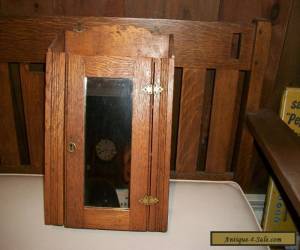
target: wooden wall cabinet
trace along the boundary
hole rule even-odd
[[[144,29],[131,26],[103,25],[87,30],[77,27],[72,31],[67,31],[53,42],[48,51],[46,69],[45,136],[45,223],[76,228],[93,228],[118,230],[167,231],[168,197],[168,187],[170,162],[174,60],[172,52],[172,36],[156,35]],[[129,201],[120,204],[121,193],[128,193]]]

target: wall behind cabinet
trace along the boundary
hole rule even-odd
[[[151,0],[153,1],[146,0],[85,0],[83,1],[77,0],[0,0],[0,14],[4,16],[41,16],[49,15],[72,16],[99,16],[132,17],[155,18],[184,19],[182,20],[199,20],[212,21],[218,19],[220,0]]]

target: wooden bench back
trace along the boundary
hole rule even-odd
[[[242,185],[247,175],[247,169],[251,165],[252,142],[247,128],[244,123],[244,117],[246,112],[255,110],[259,107],[261,91],[263,87],[263,77],[267,61],[270,38],[270,24],[266,22],[257,22],[253,28],[214,23],[202,32],[206,31],[208,35],[197,36],[197,43],[207,45],[203,50],[204,56],[197,55],[197,62],[184,66],[174,79],[181,81],[180,103],[174,107],[179,109],[176,167],[171,175],[175,178],[194,179],[229,180],[235,177]],[[193,50],[199,49],[195,46]]]
[[[172,177],[188,179],[203,179],[226,180],[235,178],[242,186],[249,177],[247,173],[251,165],[251,158],[253,147],[253,140],[244,122],[246,112],[253,112],[259,109],[261,92],[263,87],[263,79],[267,61],[271,32],[271,26],[269,22],[259,21],[251,25],[244,25],[228,23],[148,19],[89,17],[85,18],[75,17],[45,17],[41,18],[0,18],[0,62],[5,64],[9,62],[30,63],[44,63],[47,49],[57,34],[65,30],[93,28],[101,24],[131,25],[148,29],[149,31],[163,34],[173,34],[176,72],[175,77],[175,86],[173,146],[173,168]],[[9,166],[1,166],[0,171],[11,172],[10,169],[16,169]],[[35,172],[29,166],[26,172]]]

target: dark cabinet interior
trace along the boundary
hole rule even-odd
[[[129,191],[131,156],[131,132],[132,128],[131,124],[132,118],[132,80],[124,78],[87,78],[86,95],[85,135],[85,206],[115,207],[129,207]]]

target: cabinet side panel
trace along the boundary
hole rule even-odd
[[[44,188],[45,206],[45,224],[59,225],[63,225],[64,203],[63,191],[64,189],[63,185],[64,173],[64,112],[65,70],[65,53],[60,53],[48,52],[47,55],[46,78],[45,99],[45,184]]]
[[[160,170],[160,167],[164,165],[160,163],[164,158],[164,154],[162,160],[159,154],[159,150],[161,150],[160,143],[162,142],[164,148],[164,142],[165,142],[164,138],[159,138],[159,129],[166,129],[163,127],[161,128],[159,125],[161,113],[160,112],[162,108],[164,112],[164,103],[161,103],[161,100],[164,100],[162,93],[154,95],[153,99],[152,122],[152,130],[151,153],[151,167],[150,171],[151,175],[150,176],[151,180],[150,189],[150,195],[159,199],[159,203],[149,206],[149,218],[147,226],[147,231],[155,231],[156,227],[156,220],[158,213],[158,209],[161,204],[160,196],[158,198],[158,174]],[[154,73],[153,86],[159,86],[165,89],[165,87],[161,81],[161,77],[162,67],[161,59],[155,59],[153,65]]]
[[[169,181],[170,177],[171,157],[172,133],[173,104],[174,82],[174,78],[175,60],[173,56],[172,58],[168,59],[162,59],[164,64],[168,71],[167,76],[167,80],[166,78],[168,88],[167,93],[167,98],[166,131],[166,142],[165,159],[165,163],[163,179],[161,183],[162,187],[161,186],[162,194],[162,203],[163,205],[160,210],[161,212],[160,221],[159,219],[160,224],[159,231],[167,231],[168,226],[169,196]]]
[[[132,130],[131,174],[130,195],[130,227],[131,230],[145,231],[147,223],[149,208],[138,201],[142,198],[148,193],[148,191],[150,184],[149,173],[150,175],[150,154],[151,118],[150,95],[142,90],[145,86],[151,83],[152,73],[152,59],[140,58],[137,61],[135,70],[133,94],[133,107]]]
[[[172,114],[173,92],[174,70],[174,58],[170,59],[160,59],[155,60],[155,76],[154,85],[160,85],[164,90],[158,95],[154,95],[153,114],[153,129],[152,133],[153,137],[152,144],[152,154],[151,177],[151,196],[155,196],[159,199],[159,203],[155,205],[150,206],[150,211],[148,227],[148,231],[166,231],[168,222],[168,203],[169,181],[170,172],[171,150],[172,126]]]
[[[65,109],[66,117],[66,148],[70,143],[74,143],[74,151],[70,150],[66,150],[66,176],[65,180],[66,190],[66,203],[65,226],[70,227],[79,228],[83,227],[84,191],[84,135],[85,105],[85,85],[84,74],[85,76],[83,59],[79,56],[68,54],[67,57],[67,78],[66,111]]]

